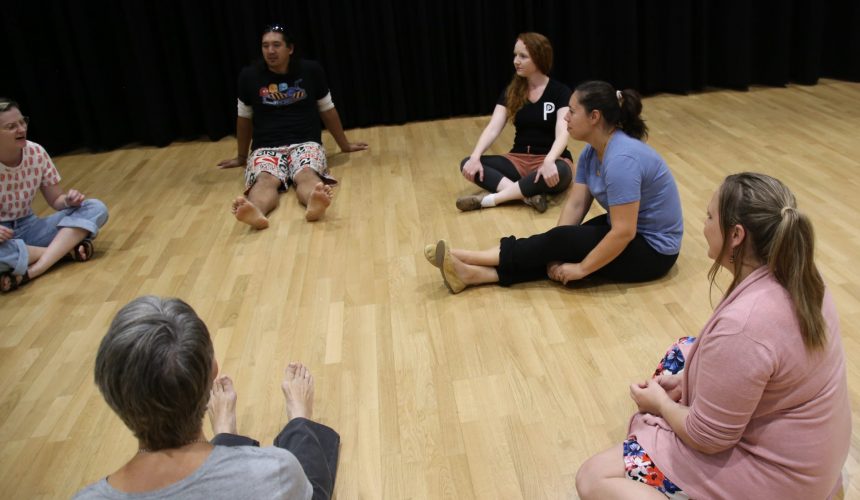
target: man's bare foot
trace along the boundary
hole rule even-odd
[[[306,212],[306,221],[314,221],[318,220],[324,215],[332,200],[333,194],[331,187],[319,181],[315,186],[308,200]]]
[[[234,389],[232,380],[227,376],[221,376],[214,380],[207,407],[213,432],[215,435],[223,433],[237,434],[236,413],[236,405],[237,395]]]
[[[307,367],[297,362],[291,362],[285,370],[285,377],[282,383],[282,388],[286,401],[286,407],[288,415],[290,419],[299,418],[311,419],[314,391],[314,380]]]
[[[249,225],[258,230],[267,228],[269,224],[268,220],[262,212],[252,203],[243,196],[240,196],[233,200],[231,211],[238,220]]]

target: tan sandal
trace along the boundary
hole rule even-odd
[[[441,240],[436,244],[435,255],[436,266],[440,268],[444,283],[451,293],[456,294],[464,290],[466,285],[457,274],[454,268],[453,257],[450,252],[450,248],[445,240]]]
[[[433,266],[438,267],[436,260],[436,250],[437,244],[427,244],[424,249],[424,255],[426,260]]]

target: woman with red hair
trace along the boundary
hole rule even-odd
[[[508,87],[501,93],[490,121],[482,133],[471,155],[461,162],[460,169],[465,178],[489,191],[489,195],[475,195],[458,198],[456,205],[462,211],[493,207],[504,202],[522,200],[542,214],[547,208],[547,194],[559,194],[569,186],[572,178],[572,158],[567,148],[568,134],[564,118],[567,113],[571,90],[566,85],[549,77],[553,59],[552,46],[546,37],[537,33],[523,33],[518,36],[513,51],[515,73]],[[516,128],[514,144],[510,152],[504,155],[482,155],[498,137],[509,119]]]

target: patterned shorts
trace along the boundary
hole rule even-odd
[[[636,440],[635,436],[630,436],[627,440],[623,442],[623,456],[627,478],[652,486],[668,498],[674,500],[689,500],[689,497],[676,485],[666,477],[662,471],[658,468]]]
[[[657,377],[665,371],[667,371],[672,374],[677,374],[683,371],[685,364],[684,350],[689,351],[689,346],[695,342],[696,337],[682,337],[669,348],[664,356],[659,363],[654,373],[653,377]]]
[[[689,500],[688,496],[663,473],[653,462],[647,453],[638,442],[635,435],[631,435],[623,444],[623,456],[627,478],[655,487],[668,498],[675,500]],[[696,339],[695,337],[682,337],[668,349],[655,370],[654,378],[665,372],[673,374],[681,373],[685,366],[685,357],[684,353]]]
[[[262,172],[268,173],[281,181],[281,190],[286,191],[289,185],[293,183],[296,175],[305,168],[309,168],[315,171],[323,182],[330,185],[337,184],[337,180],[329,175],[325,151],[319,143],[313,142],[306,142],[297,144],[275,148],[261,148],[254,150],[247,160],[245,171],[245,193],[246,195]]]

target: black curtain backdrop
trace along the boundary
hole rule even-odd
[[[81,148],[106,151],[131,143],[165,146],[173,141],[207,137],[213,141],[235,132],[236,81],[239,69],[260,57],[260,31],[273,20],[287,25],[297,43],[297,54],[320,61],[327,72],[335,103],[347,128],[490,113],[498,94],[512,76],[512,49],[517,33],[536,30],[548,36],[556,49],[553,76],[571,86],[588,79],[605,79],[620,88],[636,88],[645,95],[660,92],[685,93],[709,87],[744,89],[753,84],[780,86],[791,82],[814,85],[821,76],[860,82],[860,3],[855,0],[613,0],[438,0],[170,1],[3,1],[0,11],[0,39],[4,53],[0,95],[15,98],[32,120],[30,136],[54,154]]]

